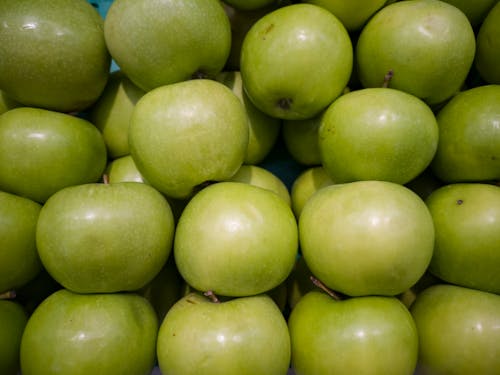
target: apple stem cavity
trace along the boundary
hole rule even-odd
[[[391,80],[394,74],[393,70],[391,68],[386,74],[384,77],[384,79],[382,87],[384,88],[388,88]]]
[[[8,300],[16,298],[16,292],[14,290],[10,290],[0,294],[0,300]]]
[[[196,70],[191,76],[192,79],[205,79],[209,78],[207,74],[199,70]]]
[[[109,184],[109,176],[107,174],[103,174],[102,179],[104,184],[107,185]]]
[[[293,100],[290,98],[282,98],[278,100],[278,107],[286,111],[289,110],[290,110]]]
[[[203,293],[206,297],[207,297],[214,303],[220,303],[220,301],[213,291],[210,290]]]
[[[331,297],[335,300],[340,301],[341,299],[335,292],[330,289],[321,281],[315,277],[311,275],[310,278],[310,279],[315,286],[321,289],[325,292]]]

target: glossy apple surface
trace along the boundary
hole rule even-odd
[[[477,183],[460,183],[446,185],[436,190],[427,198],[426,202],[433,219],[435,227],[435,245],[432,259],[428,270],[441,279],[447,282],[499,294],[500,290],[500,252],[498,251],[500,242],[500,187],[493,185]]]
[[[13,0],[0,2],[0,37],[2,44],[0,51],[0,88],[17,101],[26,105],[64,112],[80,111],[87,108],[98,98],[107,82],[111,60],[104,40],[103,21],[100,15],[87,1],[57,0]]]
[[[165,263],[170,253],[173,240],[174,225],[172,212],[167,201],[158,191],[146,184],[134,182],[125,182],[113,184],[88,184],[65,188],[53,195],[44,205],[39,216],[36,233],[36,241],[41,261],[52,277],[66,288],[78,293],[101,293],[127,291],[133,291],[143,287],[156,276]]]
[[[481,374],[495,374],[500,367],[500,359],[498,343],[500,339],[500,295],[485,292],[452,285],[441,284],[432,286],[420,293],[410,309],[417,328],[419,339],[419,356],[416,374],[420,375],[431,374],[451,374],[458,375]]]
[[[410,312],[400,301],[393,297],[370,296],[353,298],[341,301],[336,301],[324,292],[312,291],[303,296],[292,311],[288,321],[292,350],[292,367],[297,375],[336,373],[334,374],[377,374],[412,375],[416,365],[418,350],[418,340],[417,331]]]
[[[210,291],[225,296],[246,296],[266,292],[276,287],[284,281],[293,268],[298,246],[297,224],[290,206],[274,192],[242,182],[219,182],[205,188],[199,192],[188,202],[177,224],[174,245],[174,254],[178,270],[189,285],[200,291]]]
[[[477,34],[477,48],[475,60],[475,65],[482,78],[491,84],[500,84],[500,44],[498,36],[500,33],[500,4],[498,2],[488,13],[482,23]]]
[[[157,354],[160,368],[163,374],[206,375],[253,375],[257,374],[286,375],[290,359],[290,340],[286,322],[281,312],[273,300],[268,295],[261,295],[237,298],[215,304],[202,295],[191,293],[180,300],[170,309],[161,325],[158,336]]]
[[[95,182],[99,180],[107,162],[106,156],[106,149],[103,138],[95,126],[86,120],[70,115],[38,108],[20,107],[11,110],[0,116],[0,189],[18,195],[43,203],[53,194],[64,187],[85,183]]]
[[[16,302],[8,300],[0,300],[0,373],[4,375],[18,375],[20,368],[20,350],[21,340],[28,318],[28,316],[22,306]]]
[[[321,189],[311,197],[305,205],[299,218],[299,233],[301,250],[307,264],[314,275],[330,288],[351,296],[374,295],[396,295],[408,289],[421,277],[427,268],[431,259],[434,245],[434,228],[432,218],[426,205],[415,193],[401,185],[382,181],[360,181],[350,183],[331,185]]]
[[[23,375],[44,375],[65,374],[82,375],[95,374],[140,375],[148,374],[152,371],[155,360],[155,347],[158,328],[158,321],[154,310],[146,299],[134,294],[78,294],[62,289],[52,294],[40,304],[28,320],[21,343],[21,369]]]

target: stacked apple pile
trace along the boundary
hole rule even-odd
[[[1,0],[0,13],[0,374],[9,375],[149,375],[154,368],[165,375],[406,374],[498,374],[500,370],[500,39],[500,5],[497,1],[381,0],[348,1],[212,0],[114,0],[106,14],[101,14],[86,0]]]

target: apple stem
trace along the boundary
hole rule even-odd
[[[102,179],[104,184],[107,185],[109,184],[109,176],[107,174],[103,174]]]
[[[13,299],[16,297],[16,292],[13,290],[11,290],[0,294],[0,300],[4,300]]]
[[[214,303],[220,303],[220,301],[216,295],[215,295],[213,291],[210,290],[203,293],[206,297],[207,297]]]
[[[311,275],[310,278],[310,279],[314,285],[318,287],[328,294],[329,296],[338,301],[342,300],[341,299],[335,292],[328,288],[325,284],[315,277]]]
[[[388,88],[391,80],[394,74],[393,70],[391,68],[384,77],[384,79],[382,87],[384,88]]]

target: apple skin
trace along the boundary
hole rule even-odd
[[[350,296],[375,295],[396,295],[408,289],[423,275],[431,260],[434,244],[434,228],[432,218],[424,202],[414,193],[402,185],[381,181],[360,181],[356,182],[327,186],[317,191],[306,203],[299,218],[299,235],[301,250],[306,262],[312,273],[328,287],[334,290]]]
[[[158,334],[157,355],[160,369],[163,374],[203,375],[253,375],[257,374],[282,375],[287,374],[290,358],[290,340],[287,325],[283,315],[273,300],[268,295],[260,295],[236,298],[216,304],[200,294],[191,293],[177,302],[169,311],[162,323]]]
[[[19,288],[27,283],[34,278],[41,271],[42,267],[37,251],[35,239],[36,228],[39,214],[41,209],[41,205],[31,200],[8,193],[0,191],[0,249],[3,249],[0,253],[0,293]]]
[[[229,20],[219,0],[196,0],[174,1],[115,0],[110,7],[104,22],[104,34],[109,51],[119,67],[138,87],[146,91],[165,85],[183,81],[199,76],[212,78],[223,69],[231,48],[231,32]]]
[[[269,12],[255,23],[246,34],[241,51],[240,69],[245,89],[251,101],[262,111],[273,117],[284,119],[306,119],[315,116],[341,94],[351,76],[353,60],[353,50],[350,38],[344,26],[333,14],[321,7],[309,4],[293,4]]]
[[[224,2],[233,7],[236,9],[241,10],[248,11],[261,9],[278,3],[280,1],[278,0],[250,0],[252,1],[246,0],[224,0]]]
[[[139,172],[131,155],[129,154],[115,159],[110,161],[107,165],[105,172],[105,174],[108,178],[109,183],[124,182],[134,182],[147,183],[143,176]]]
[[[249,137],[248,118],[243,105],[237,96],[225,85],[216,81],[205,79],[196,79],[163,86],[148,92],[137,102],[132,115],[129,131],[130,152],[139,171],[150,184],[168,197],[184,199],[193,195],[200,186],[210,181],[224,180],[233,176],[243,163],[248,145]]]
[[[441,0],[455,6],[461,10],[466,15],[474,29],[476,29],[480,27],[488,13],[496,4],[498,0],[476,0],[472,2],[468,0]]]
[[[124,182],[112,184],[88,184],[65,188],[54,194],[41,209],[36,230],[36,241],[41,262],[53,278],[66,288],[77,293],[103,293],[138,290],[151,281],[162,268],[170,254],[173,240],[174,225],[173,214],[167,201],[158,191],[146,184],[134,182]]]
[[[266,292],[276,287],[286,280],[294,265],[298,247],[297,223],[289,205],[275,193],[263,188],[240,182],[219,182],[205,188],[199,192],[188,202],[177,224],[174,242],[174,255],[179,272],[190,286],[199,291],[212,291],[218,295],[236,297],[252,295]]]
[[[387,73],[392,69],[393,75],[389,87],[410,93],[433,105],[444,102],[459,91],[466,78],[473,63],[475,52],[475,35],[471,25],[464,13],[454,6],[438,0],[425,0],[421,1],[399,1],[384,7],[374,15],[362,29],[355,48],[358,76],[363,87],[381,87]]]
[[[2,1],[0,5],[0,37],[2,44],[0,51],[0,89],[4,91],[13,99],[25,105],[64,112],[77,112],[88,108],[100,95],[108,79],[111,59],[104,40],[103,21],[100,15],[87,1],[59,0],[17,0],[15,1]]]
[[[89,121],[70,115],[48,110],[28,107],[21,107],[10,110],[0,116],[0,189],[18,195],[43,203],[53,194],[62,188],[69,186],[99,181],[107,162],[106,147],[101,134]]]
[[[158,321],[154,310],[146,299],[135,294],[121,293],[97,294],[80,294],[74,293],[62,288],[48,297],[41,303],[28,320],[22,339],[20,354],[22,375],[50,375],[61,374],[83,375],[94,374],[139,375],[149,374],[153,370],[155,359],[155,347],[158,328]]]
[[[498,125],[500,121],[500,109],[498,105],[500,98],[500,85],[484,85],[460,92],[455,96],[438,112],[437,117],[439,128],[439,140],[436,154],[431,165],[432,170],[438,178],[448,183],[459,182],[481,182],[500,179],[500,129]]]
[[[494,185],[477,183],[460,183],[446,185],[436,190],[425,200],[433,219],[435,230],[435,245],[432,259],[429,268],[430,272],[444,281],[462,286],[500,294],[500,254],[499,250],[500,240],[500,187]]]
[[[477,34],[476,39],[477,49],[475,59],[475,66],[482,78],[487,82],[491,84],[500,84],[500,44],[498,36],[500,33],[500,4],[497,3],[488,13],[482,23]]]
[[[296,375],[315,374],[377,374],[412,375],[416,365],[418,352],[418,340],[417,331],[410,312],[399,300],[393,297],[372,296],[358,297],[337,301],[325,293],[318,291],[311,291],[301,298],[291,313],[288,322],[292,350],[291,363]]]
[[[306,166],[313,166],[320,165],[322,161],[319,148],[318,133],[323,113],[322,111],[320,114],[312,118],[301,120],[284,120],[282,127],[282,136],[286,147],[292,158],[300,164]]]
[[[20,350],[21,340],[28,318],[27,314],[21,305],[14,301],[0,299],[0,373],[4,375],[15,375],[19,374],[20,366]]]
[[[462,375],[477,374],[496,374],[500,366],[500,354],[498,344],[500,340],[500,295],[485,292],[453,285],[439,284],[428,288],[419,294],[410,309],[417,328],[419,339],[419,356],[416,375],[443,374]]]
[[[319,149],[323,167],[337,183],[361,180],[382,180],[404,184],[415,178],[426,169],[431,162],[437,149],[439,132],[436,118],[427,104],[415,96],[399,90],[388,88],[367,88],[350,92],[341,96],[329,106],[322,117],[318,135]]]

